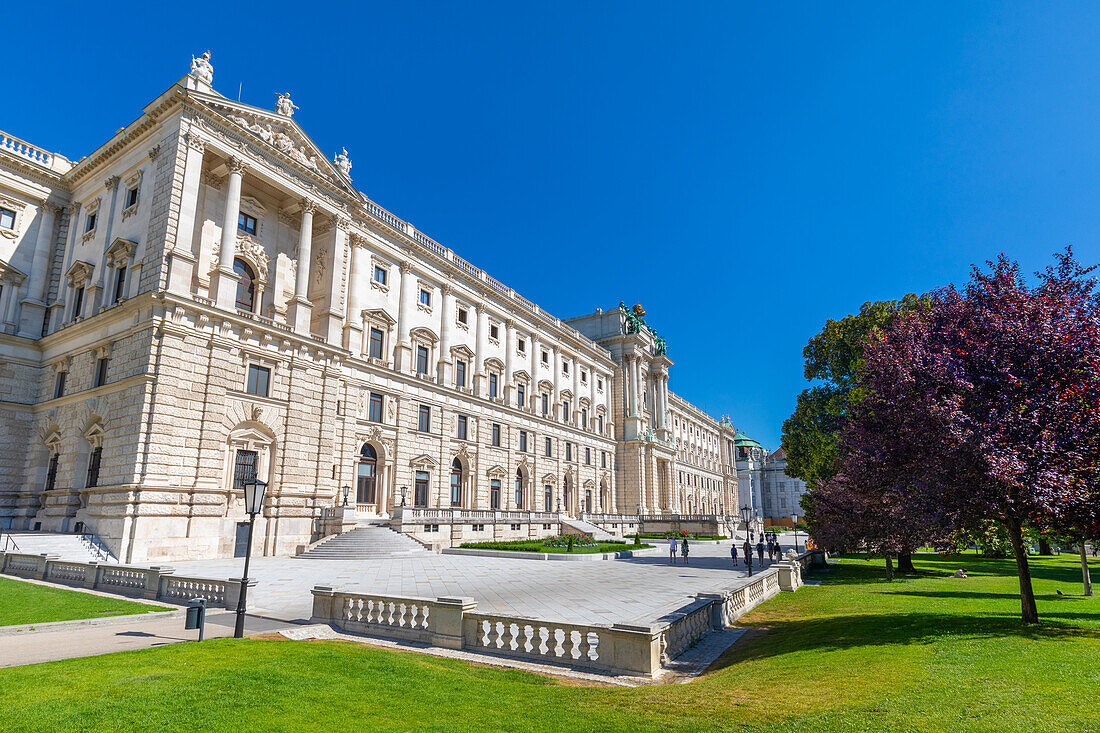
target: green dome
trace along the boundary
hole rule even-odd
[[[736,447],[740,447],[744,446],[749,447],[762,447],[760,443],[738,432],[735,436],[734,443]]]

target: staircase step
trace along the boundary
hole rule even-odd
[[[426,553],[428,551],[414,540],[402,534],[397,533],[383,523],[362,523],[353,529],[322,542],[311,550],[298,556],[304,558],[327,559],[379,559],[391,557],[402,557]]]

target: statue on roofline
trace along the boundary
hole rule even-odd
[[[277,93],[278,100],[276,104],[276,112],[281,115],[292,117],[295,109],[296,110],[300,108],[292,103],[289,93],[281,94]]]
[[[210,59],[211,55],[210,51],[206,51],[198,58],[192,57],[190,74],[200,80],[212,86],[213,72],[213,68]]]

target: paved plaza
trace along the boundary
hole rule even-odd
[[[275,557],[253,558],[249,575],[258,581],[249,594],[249,612],[284,620],[307,620],[311,615],[313,585],[327,585],[345,591],[431,598],[448,596],[471,597],[479,602],[479,610],[558,621],[585,623],[649,623],[693,600],[695,594],[733,589],[750,582],[743,565],[733,569],[729,554],[730,542],[691,544],[690,563],[669,565],[667,553],[632,559],[588,562],[548,561],[426,554],[402,558],[348,561]],[[237,559],[171,562],[178,575],[218,578],[240,577],[243,560]]]

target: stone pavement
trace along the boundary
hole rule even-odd
[[[391,595],[433,598],[448,596],[471,597],[478,601],[481,611],[575,623],[648,623],[694,600],[694,594],[732,589],[750,582],[743,566],[731,567],[728,542],[717,544],[692,543],[689,565],[669,564],[667,554],[631,559],[578,563],[428,554],[414,557],[351,561],[272,557],[253,558],[249,574],[259,582],[249,593],[249,612],[277,619],[304,621],[311,617],[313,585],[327,585],[340,590]],[[239,577],[242,567],[241,559],[172,562],[177,574],[213,578]]]
[[[153,618],[134,617],[133,621],[99,626],[75,625],[68,628],[0,635],[0,668],[153,647],[198,639],[198,630],[184,630],[184,618],[169,618],[159,615]],[[206,613],[205,638],[232,637],[235,621],[235,612],[212,608]],[[248,635],[277,631],[294,625],[286,622],[247,616],[245,628]]]

